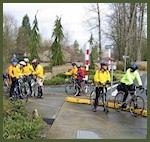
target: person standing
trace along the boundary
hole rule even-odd
[[[94,81],[96,88],[96,96],[94,104],[94,108],[93,111],[96,112],[96,110],[98,103],[98,99],[103,90],[103,86],[101,85],[106,84],[108,84],[110,81],[110,73],[108,69],[108,63],[106,62],[101,62],[100,65],[101,66],[99,70],[97,70],[94,76]]]
[[[13,58],[11,61],[11,64],[8,69],[8,74],[10,78],[12,83],[11,84],[9,95],[10,99],[13,97],[13,93],[16,85],[20,86],[19,85],[18,82],[19,74],[18,69],[16,67],[18,63],[18,59],[17,58]]]
[[[24,74],[27,81],[29,85],[30,91],[31,96],[32,94],[32,89],[31,82],[32,74],[34,71],[33,66],[29,63],[29,59],[28,58],[24,58],[24,63],[25,61],[26,65],[23,70],[23,74]]]
[[[38,85],[38,96],[36,97],[41,98],[43,99],[43,91],[42,86],[43,88],[44,74],[44,70],[42,66],[37,59],[33,59],[35,60],[32,60],[32,64],[34,69],[35,69],[32,74],[36,76],[36,78]]]

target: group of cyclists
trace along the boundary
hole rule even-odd
[[[143,90],[142,83],[140,76],[138,72],[138,65],[135,63],[131,63],[131,65],[127,70],[123,77],[121,79],[120,83],[117,87],[118,92],[119,91],[123,91],[125,94],[123,98],[123,102],[126,102],[126,100],[128,96],[128,91],[130,91],[134,92],[135,90],[134,80],[137,80],[139,87],[140,91],[142,88]],[[94,77],[94,83],[96,87],[96,98],[93,100],[95,100],[94,105],[93,111],[96,112],[96,109],[98,105],[98,99],[103,90],[103,85],[105,84],[109,85],[111,80],[110,73],[110,71],[108,69],[108,62],[106,61],[102,61],[100,64],[100,68],[97,70],[96,71]],[[73,69],[69,72],[64,73],[67,75],[72,75],[77,81],[80,86],[84,78],[84,68],[81,68],[81,66],[74,63],[72,63]],[[126,108],[127,104],[125,103],[123,103],[122,108]],[[78,96],[80,95],[79,93]],[[80,91],[79,92],[80,94]],[[131,94],[132,96],[132,93]]]
[[[30,95],[32,96],[32,92],[31,79],[34,78],[34,81],[35,79],[38,85],[38,91],[40,95],[40,96],[37,97],[39,98],[43,98],[43,91],[42,89],[44,76],[44,72],[43,67],[42,67],[37,59],[32,60],[31,64],[30,65],[29,60],[28,58],[24,58],[24,59],[20,61],[19,62],[17,58],[13,58],[12,60],[11,58],[11,63],[9,67],[8,68],[8,77],[11,82],[10,90],[9,94],[10,100],[13,96],[13,92],[14,93],[15,86],[19,86],[18,80],[21,76],[22,77],[28,82],[30,91]],[[19,97],[21,98],[21,94]],[[20,91],[19,88],[18,91]]]
[[[44,79],[44,72],[43,67],[42,67],[37,59],[34,59],[30,64],[28,58],[23,58],[25,59],[18,62],[18,58],[14,58],[11,60],[11,64],[8,69],[8,73],[9,77],[11,80],[11,86],[9,96],[11,98],[13,94],[14,89],[16,84],[18,84],[18,80],[20,76],[24,76],[24,77],[27,81],[29,85],[30,90],[30,94],[32,95],[32,91],[31,80],[33,76],[36,76],[36,80],[39,86],[38,87],[38,93],[39,91],[41,95],[37,97],[42,98],[43,98],[43,92],[42,88]],[[138,83],[140,89],[143,89],[142,84],[142,82],[139,74],[137,70],[138,70],[138,66],[136,63],[132,63],[130,67],[128,68],[126,72],[122,78],[120,82],[122,82],[117,86],[117,90],[119,91],[123,91],[125,94],[123,100],[123,102],[125,102],[127,98],[128,94],[128,91],[134,91],[135,89],[134,84],[134,80],[136,79]],[[100,64],[100,68],[97,70],[96,71],[94,77],[94,83],[96,87],[96,96],[94,104],[94,108],[93,111],[95,112],[98,105],[98,99],[103,90],[102,86],[105,84],[110,84],[111,79],[110,75],[110,71],[108,69],[108,64],[106,61],[102,61]],[[78,96],[80,96],[80,89],[85,77],[85,67],[80,65],[75,64],[77,63],[72,63],[73,68],[68,72],[65,72],[66,75],[72,75],[77,82],[79,87],[79,91],[77,95]],[[122,109],[126,107],[126,103],[123,103]]]

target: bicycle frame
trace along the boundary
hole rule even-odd
[[[104,85],[103,88],[102,93],[100,93],[99,100],[102,98],[102,102],[105,103],[106,99],[106,95],[107,91],[106,85]]]
[[[106,93],[107,93],[107,87],[106,87],[106,84],[104,84],[102,86],[99,86],[99,87],[103,87],[102,92],[100,92],[100,95],[98,99],[98,103],[99,103],[99,105],[102,105],[100,104],[100,100],[102,100],[103,108],[104,108],[105,113],[107,114],[108,113],[108,104],[107,104],[108,102],[107,102],[107,96],[106,96]],[[95,108],[93,106],[95,102],[95,99],[94,98],[92,99],[91,104],[92,105],[92,108]],[[90,95],[90,98],[91,98],[91,95]],[[94,103],[93,103],[93,100],[94,100]],[[95,109],[94,111],[96,111]],[[91,93],[92,94],[92,93]],[[96,96],[95,97],[96,97]]]
[[[144,99],[140,96],[137,93],[137,89],[140,87],[135,86],[135,90],[133,91],[128,91],[128,95],[131,95],[129,96],[128,96],[125,102],[123,102],[123,98],[125,93],[123,91],[119,91],[115,98],[114,102],[114,106],[117,111],[119,111],[123,110],[123,108],[129,109],[131,114],[134,116],[138,116],[136,115],[141,114],[144,109],[145,105]],[[144,89],[143,90],[141,93],[143,93]],[[141,111],[136,111],[139,110]],[[126,106],[127,104],[127,108]]]
[[[133,101],[134,98],[137,97],[137,91],[138,87],[136,86],[135,85],[135,90],[133,91],[128,91],[128,97],[126,101],[126,104],[128,104]],[[132,94],[134,95],[131,95]]]

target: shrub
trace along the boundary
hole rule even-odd
[[[124,69],[124,64],[122,63],[118,63],[117,66],[117,70],[119,70],[123,71]]]
[[[112,80],[116,81],[120,81],[124,74],[124,72],[118,70],[114,72],[114,79]]]
[[[3,102],[4,107],[3,112],[3,135],[4,139],[34,139],[41,138],[41,131],[46,125],[46,124],[42,119],[41,117],[40,117],[33,119],[31,115],[26,111],[25,107],[22,103],[21,101],[17,101],[12,103],[12,102],[5,100]]]
[[[64,78],[64,79],[69,76],[66,75],[61,73],[58,74],[54,77],[63,78]]]
[[[94,75],[96,71],[94,70],[89,70],[89,76],[92,75]]]
[[[44,83],[44,85],[61,85],[66,83],[65,79],[63,78],[57,77],[53,77],[49,80],[45,80]]]
[[[51,70],[50,66],[44,66],[43,69],[44,67],[44,71],[51,71]]]
[[[145,66],[141,64],[139,64],[138,67],[139,70],[142,71],[146,71],[147,70],[146,66]]]

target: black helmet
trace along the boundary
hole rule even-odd
[[[82,65],[77,65],[77,68],[80,68],[81,66]]]
[[[138,69],[138,65],[136,63],[132,63],[131,65],[131,69],[134,71]]]
[[[108,66],[108,63],[105,61],[103,61],[99,64],[102,66]]]
[[[72,63],[72,66],[75,66],[76,64],[77,63]]]

